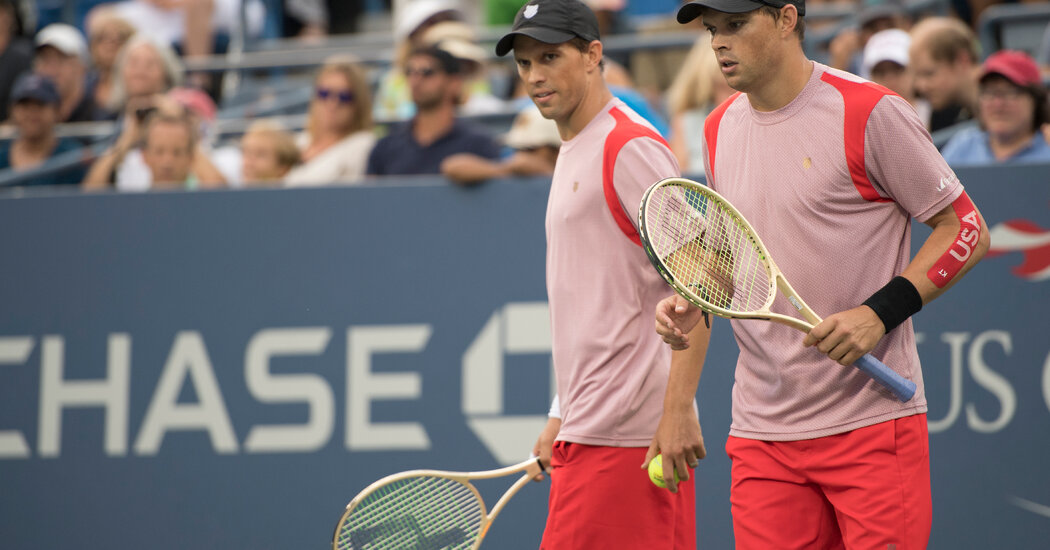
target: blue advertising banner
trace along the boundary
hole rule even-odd
[[[379,477],[410,468],[485,470],[524,460],[539,433],[552,392],[544,266],[543,220],[548,186],[543,180],[515,180],[468,189],[411,180],[402,185],[184,193],[0,196],[0,548],[327,548],[342,509],[354,494]],[[1043,316],[1050,292],[1050,166],[958,172],[992,229],[994,253],[945,296],[915,317],[928,395],[935,516],[931,548],[1044,548],[1050,536],[1050,332]],[[731,548],[728,460],[723,452],[736,351],[728,323],[719,320],[698,397],[709,455],[697,472],[699,547]],[[524,488],[495,522],[485,548],[537,549],[546,515],[547,483]],[[478,482],[490,507],[514,478]]]

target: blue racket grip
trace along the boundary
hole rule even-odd
[[[870,354],[866,354],[857,360],[853,365],[890,391],[902,402],[908,402],[914,395],[917,388],[915,383],[903,377]]]

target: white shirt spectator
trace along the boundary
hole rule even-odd
[[[289,187],[326,184],[359,182],[365,173],[368,157],[377,139],[371,131],[363,130],[351,134],[328,148],[311,160],[292,169],[286,177],[285,184]],[[309,142],[307,133],[301,133],[297,140],[300,150],[305,149]]]
[[[185,35],[185,12],[181,9],[164,9],[146,0],[130,0],[113,5],[116,13],[136,27],[138,32],[149,34],[156,40],[171,44],[180,43]],[[242,0],[215,0],[212,21],[214,32],[231,34],[240,29]],[[254,36],[261,32],[265,17],[265,8],[260,0],[247,0],[246,17],[248,34]]]

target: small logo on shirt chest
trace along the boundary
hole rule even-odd
[[[579,183],[578,181],[574,181],[572,189],[573,193],[577,191],[579,187]]]
[[[803,160],[802,164],[803,168],[807,170],[811,168],[812,166],[812,162],[810,157],[805,157]]]

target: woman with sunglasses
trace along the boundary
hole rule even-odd
[[[358,182],[364,174],[368,156],[375,142],[373,128],[371,91],[364,72],[358,64],[345,56],[329,58],[321,68],[316,78],[305,131],[299,137],[298,144],[303,162],[290,172],[284,182],[289,186],[314,185]]]

